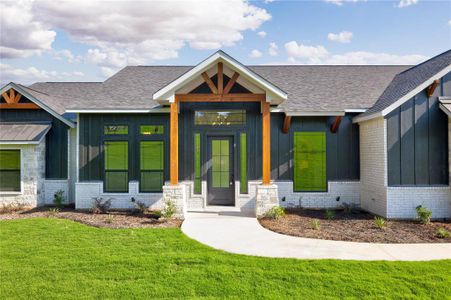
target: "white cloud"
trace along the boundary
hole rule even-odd
[[[290,41],[284,45],[287,53],[290,59],[293,60],[297,58],[306,59],[311,63],[318,63],[329,55],[328,51],[322,46],[306,46],[302,44],[298,45],[296,41]]]
[[[80,62],[82,61],[82,57],[79,55],[75,56],[71,51],[67,49],[62,49],[64,50],[54,50],[53,49],[52,54],[55,60],[65,60],[70,63]]]
[[[262,52],[256,49],[254,49],[254,51],[253,49],[249,55],[249,57],[253,58],[257,58],[262,57]]]
[[[451,20],[449,20],[448,23],[449,26],[451,26]]]
[[[348,31],[343,31],[337,34],[331,33],[329,33],[327,37],[331,41],[342,43],[349,43],[351,40],[353,36],[353,33]]]
[[[7,64],[0,63],[0,75],[1,73],[0,82],[4,84],[12,81],[24,84],[29,84],[38,81],[76,81],[83,77],[84,73],[79,71],[67,72],[62,72],[43,70],[38,69],[35,67],[31,67],[23,69],[14,67],[14,66]]]
[[[333,4],[338,6],[342,6],[345,3],[352,3],[361,2],[365,2],[368,0],[324,0],[325,2]]]
[[[35,21],[32,11],[33,2],[29,1],[17,1],[13,2],[5,1],[0,1],[0,26],[1,30],[0,39],[0,58],[15,58],[26,57],[40,53],[45,50],[50,50],[56,35],[56,31],[50,30],[50,26],[45,25],[40,22]]]
[[[267,33],[264,31],[259,31],[257,34],[258,36],[262,38],[266,37]]]
[[[276,43],[272,42],[271,42],[269,47],[268,52],[270,56],[277,56],[278,54],[278,47]]]
[[[400,0],[400,1],[398,5],[399,8],[402,8],[410,6],[418,3],[418,0]]]
[[[322,46],[306,46],[301,44],[299,45],[294,40],[285,44],[285,48],[288,58],[287,62],[291,64],[317,64],[340,65],[378,65],[382,64],[395,65],[408,65],[417,64],[429,58],[428,57],[416,54],[400,55],[385,53],[380,53],[361,51],[348,52],[343,54],[332,54],[327,51],[327,49]]]

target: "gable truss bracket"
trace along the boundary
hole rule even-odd
[[[330,128],[330,130],[332,133],[336,133],[338,131],[340,124],[342,120],[342,116],[336,116],[336,117],[333,123]]]
[[[430,85],[428,86],[426,91],[427,95],[428,99],[429,98],[433,95],[435,90],[439,83],[439,80],[434,80],[434,82]]]
[[[286,114],[284,120],[283,124],[282,131],[284,134],[287,134],[289,131],[291,124],[292,117],[287,115]]]

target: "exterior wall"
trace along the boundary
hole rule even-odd
[[[64,191],[65,203],[68,203],[69,187],[68,180],[44,180],[43,188],[44,200],[44,204],[49,205],[55,204],[53,202],[53,201],[55,193],[59,191],[60,190]]]
[[[45,161],[45,138],[37,145],[1,145],[0,149],[20,149],[21,153],[21,192],[4,192],[0,193],[0,205],[3,205],[11,203],[20,203],[32,207],[41,206],[45,204],[44,197]]]
[[[386,168],[387,164],[386,137],[386,120],[380,118],[360,123],[360,153],[361,197],[361,207],[366,210],[382,216],[387,216],[387,198],[386,191],[387,181],[386,176],[387,172]]]
[[[112,204],[111,209],[132,209],[134,206],[131,200],[133,198],[137,201],[143,202],[152,209],[160,209],[164,208],[163,193],[139,193],[139,183],[136,181],[129,182],[129,193],[103,193],[103,181],[93,181],[91,182],[76,182],[75,187],[76,200],[75,198],[76,209],[90,209],[92,206],[94,197],[100,197],[105,199],[111,199]]]
[[[344,182],[328,182],[328,192],[293,192],[293,181],[277,181],[273,183],[278,186],[278,193],[280,205],[284,207],[322,208],[336,208],[341,206],[345,203],[360,206],[360,182],[356,181]]]

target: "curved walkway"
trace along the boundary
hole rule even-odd
[[[235,212],[222,212],[218,213],[188,213],[182,225],[182,231],[188,236],[211,247],[233,253],[258,256],[309,259],[333,259],[356,260],[384,260],[417,261],[441,259],[451,259],[451,244],[386,244],[333,241],[295,237],[279,234],[263,228],[255,218],[242,216]]]

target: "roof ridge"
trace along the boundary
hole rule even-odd
[[[28,89],[38,93],[43,94],[48,96],[53,97],[53,96],[47,93],[34,89],[28,86],[25,86],[21,84],[18,84],[20,87]]]
[[[444,55],[450,52],[451,54],[451,49],[428,59],[416,65],[411,66],[409,69],[403,71],[398,74],[402,74],[406,72],[421,66],[433,60],[435,60]],[[451,65],[451,62],[450,63]]]

